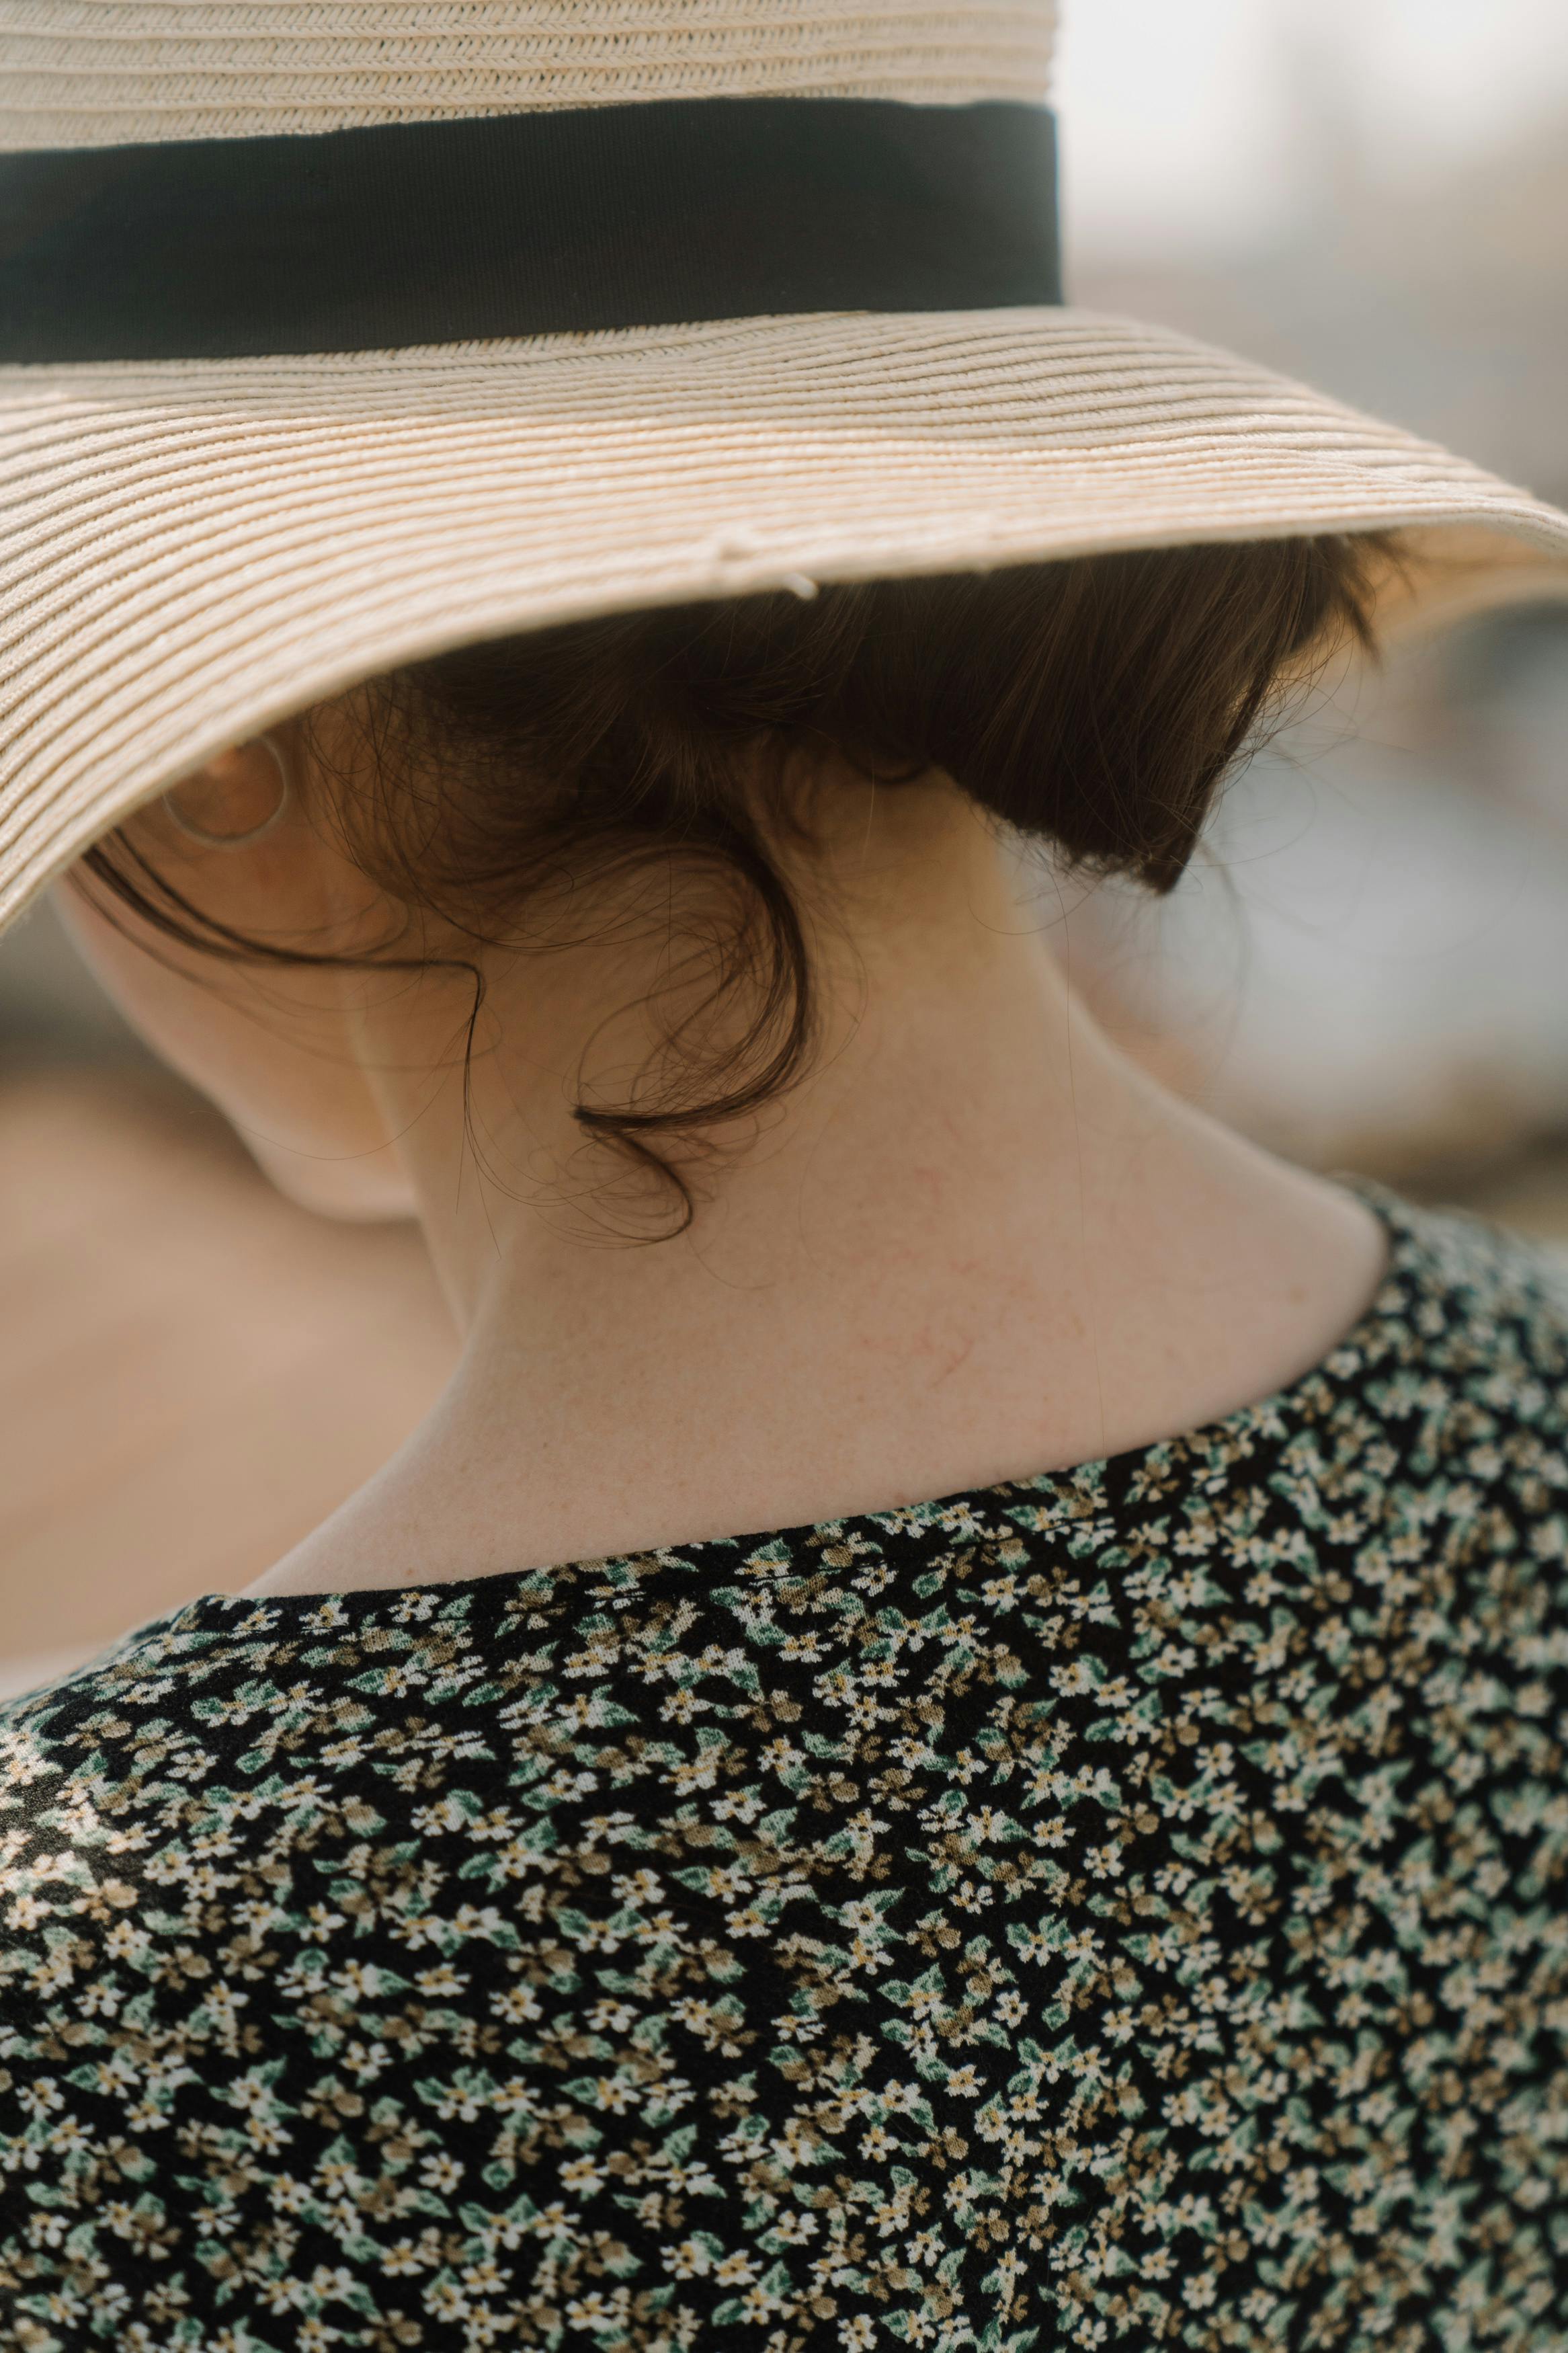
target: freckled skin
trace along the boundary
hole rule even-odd
[[[989,820],[938,772],[885,792],[843,761],[822,769],[810,842],[774,845],[811,927],[818,1037],[809,1068],[757,1124],[689,1138],[693,1227],[670,1246],[606,1249],[606,1240],[668,1232],[673,1195],[585,1137],[576,1110],[603,1083],[614,1098],[669,1044],[668,927],[696,913],[581,903],[529,913],[549,952],[478,952],[470,935],[420,937],[416,972],[376,965],[377,943],[407,940],[406,916],[351,857],[343,802],[384,785],[348,701],[218,757],[131,822],[127,846],[230,934],[270,944],[285,962],[216,962],[159,940],[68,877],[60,902],[90,958],[150,1042],[216,1102],[284,1190],[334,1215],[416,1214],[462,1343],[448,1388],[394,1460],[260,1580],[266,1591],[346,1590],[459,1577],[876,1509],[1123,1450],[1269,1393],[1321,1356],[1366,1303],[1383,1265],[1382,1229],[1353,1194],[1271,1159],[1153,1084],[1094,1024],[1019,895]],[[486,985],[484,1039],[464,1061],[477,952]]]

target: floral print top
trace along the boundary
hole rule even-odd
[[[1568,1293],[1544,1252],[1387,1201],[1393,1262],[1375,1304],[1328,1360],[1281,1395],[1194,1434],[1087,1468],[815,1528],[417,1590],[191,1603],[0,1715],[0,2339],[19,2353],[562,2348],[562,2353],[1022,2353],[1026,2347],[1563,2351],[1568,2339]]]

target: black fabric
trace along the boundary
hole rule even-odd
[[[999,101],[950,109],[859,100],[710,99],[362,128],[319,134],[14,153],[0,157],[0,360],[12,363],[213,357],[329,352],[822,310],[926,311],[1059,302],[1054,119],[1046,110]]]

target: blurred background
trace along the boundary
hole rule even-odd
[[[1557,1174],[1568,1101],[1568,604],[1481,620],[1317,697],[1228,796],[1206,853],[1170,905],[1156,910],[1102,891],[1067,926],[1107,1010],[1209,1101],[1270,1142],[1319,1165],[1374,1168],[1415,1189],[1470,1193],[1497,1211],[1568,1234],[1568,1186]],[[1147,317],[1236,349],[1441,441],[1561,503],[1568,497],[1568,7],[1551,0],[1186,0],[1179,11],[1140,0],[1067,0],[1058,97],[1064,132],[1072,298],[1085,306]]]
[[[434,1398],[452,1358],[453,1335],[413,1233],[327,1226],[274,1198],[220,1122],[136,1049],[44,912],[0,943],[0,1690],[20,1688],[181,1599],[246,1584],[376,1467]],[[1206,854],[1172,902],[1154,909],[1124,892],[1046,886],[1040,907],[1103,1011],[1162,1070],[1276,1146],[1319,1166],[1360,1167],[1568,1242],[1568,607],[1543,607],[1479,622],[1318,694],[1229,794]],[[1215,339],[1414,427],[1568,504],[1568,8],[1552,0],[1068,0],[1061,74],[1073,299]]]

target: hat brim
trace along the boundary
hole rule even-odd
[[[219,749],[380,670],[459,643],[605,612],[812,583],[972,569],[1143,546],[1384,529],[1421,533],[1435,560],[1398,590],[1404,614],[1568,592],[1568,517],[1437,448],[1227,354],[1137,323],[1056,309],[915,315],[830,314],[354,355],[0,369],[0,453],[8,512],[0,554],[0,927],[102,834]]]

